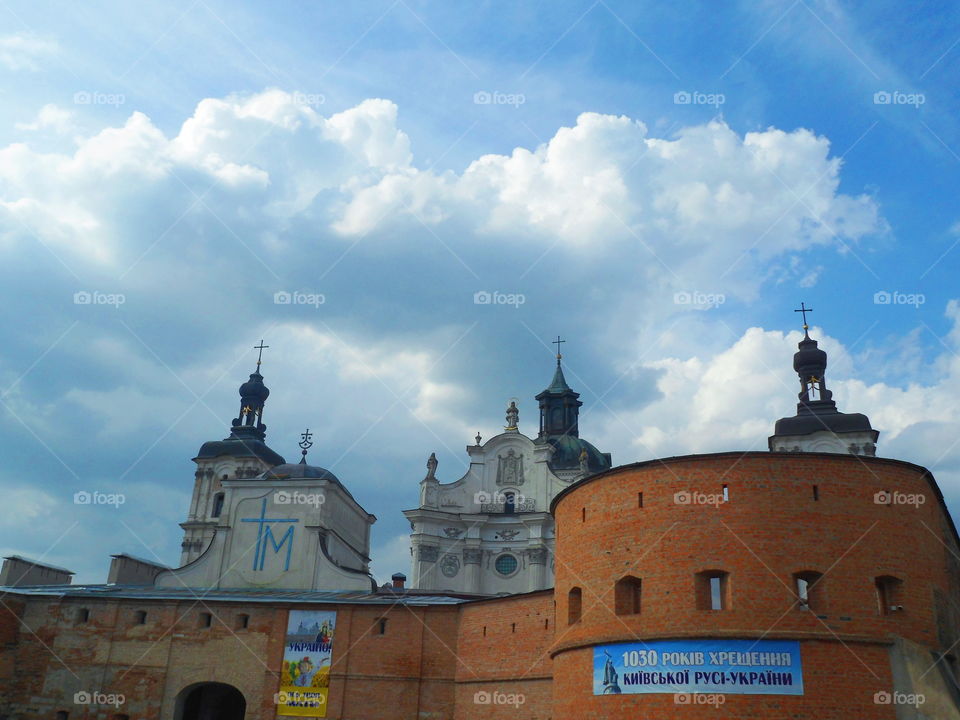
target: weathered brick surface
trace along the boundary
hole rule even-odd
[[[557,501],[555,511],[559,530],[556,571],[557,616],[561,623],[553,647],[555,670],[555,717],[624,717],[611,707],[642,709],[652,717],[666,712],[673,696],[653,695],[614,699],[593,696],[588,659],[595,644],[642,639],[697,637],[791,638],[801,640],[807,691],[804,698],[765,700],[752,696],[729,696],[722,716],[736,718],[893,717],[891,708],[873,705],[873,692],[890,689],[889,637],[899,634],[932,649],[940,648],[933,590],[955,586],[948,573],[950,549],[957,549],[931,483],[919,469],[906,463],[842,456],[752,453],[679,459],[624,468],[578,486]],[[694,574],[707,569],[729,572],[729,608],[719,611],[697,609]],[[636,616],[614,614],[614,583],[627,574],[642,579],[642,609]],[[806,571],[822,572],[822,605],[809,612],[797,608],[793,574]],[[898,602],[905,610],[881,616],[873,579],[889,574],[904,580]],[[877,505],[875,492],[892,491],[924,497],[923,505]],[[675,492],[721,496],[726,484],[729,500],[717,505],[676,503]],[[582,616],[579,622],[567,624],[569,590],[582,588]],[[669,717],[717,717],[714,708],[672,707]]]
[[[622,468],[575,487],[557,501],[557,592],[547,591],[448,606],[417,607],[364,604],[314,607],[338,612],[327,717],[343,720],[433,720],[627,718],[802,720],[892,720],[895,708],[873,703],[874,693],[892,689],[890,643],[900,635],[932,651],[948,649],[960,636],[957,612],[960,576],[953,531],[931,483],[919,468],[905,463],[841,456],[752,453],[677,459]],[[0,611],[0,716],[13,720],[45,720],[66,709],[72,720],[108,720],[117,711],[74,705],[73,694],[82,690],[124,694],[127,702],[119,711],[139,720],[171,720],[177,693],[197,682],[224,682],[239,688],[247,700],[247,719],[273,719],[288,605],[212,602],[58,598],[6,595]],[[791,638],[801,640],[804,696],[727,695],[722,708],[675,704],[673,694],[593,696],[592,647],[606,642],[683,637]],[[705,569],[729,572],[729,607],[721,612],[697,609],[694,576]],[[635,616],[614,614],[614,583],[627,574],[642,579],[641,612]],[[821,605],[809,612],[796,608],[793,574],[808,571],[823,573]],[[900,613],[880,614],[873,580],[881,574],[901,578]],[[730,500],[716,507],[674,502],[677,491],[721,495],[726,484]],[[922,505],[878,505],[873,498],[879,490],[923,496]],[[579,623],[567,624],[568,590],[581,587],[583,612]],[[213,627],[200,627],[200,612],[214,613]],[[248,628],[236,630],[240,613],[250,615]],[[76,621],[81,607],[91,611],[87,624]],[[136,624],[136,611],[147,611],[147,624]],[[386,633],[379,634],[379,619],[387,619]]]

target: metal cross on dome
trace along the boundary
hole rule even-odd
[[[803,327],[806,333],[809,327],[807,323],[806,316],[806,312],[812,312],[814,308],[806,308],[803,301],[800,309],[795,309],[794,312],[801,312],[803,317]]]
[[[271,347],[264,345],[262,338],[258,346],[254,346],[254,349],[258,349],[258,354],[257,367],[261,366],[262,354],[262,350]]]
[[[312,446],[312,434],[307,427],[305,432],[301,434],[301,440],[298,444],[302,451],[303,460],[304,462],[308,451]]]
[[[552,341],[551,344],[557,345],[557,352],[556,356],[559,361],[562,357],[560,344],[563,343],[568,342],[560,338],[559,334],[556,341]]]

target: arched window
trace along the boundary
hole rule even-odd
[[[219,492],[214,495],[212,512],[211,513],[211,517],[219,518],[222,512],[224,503],[224,492]]]
[[[580,621],[582,609],[582,590],[578,587],[572,587],[568,593],[568,624],[572,625]]]
[[[804,571],[793,574],[794,586],[798,609],[805,610],[823,611],[824,607],[824,596],[822,580],[822,574],[814,571]]]
[[[701,610],[710,610],[717,611],[729,608],[729,575],[726,571],[718,570],[708,570],[696,574],[695,587],[697,608]]]
[[[641,579],[631,576],[626,576],[615,583],[615,613],[618,615],[626,615],[639,614],[641,607]]]
[[[883,615],[887,615],[902,611],[902,580],[893,576],[886,575],[875,578],[875,586],[877,595],[879,614]]]

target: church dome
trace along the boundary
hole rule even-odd
[[[263,376],[256,372],[249,375],[249,380],[241,385],[239,389],[239,395],[243,398],[257,399],[263,402],[268,398],[270,392],[263,382]]]
[[[300,463],[285,463],[272,468],[265,473],[262,478],[268,480],[309,479],[324,479],[336,483],[340,483],[339,479],[331,472],[321,467],[310,465],[302,462]]]
[[[580,467],[580,456],[584,449],[587,453],[587,467],[592,472],[598,472],[609,469],[612,465],[610,454],[601,452],[589,442],[579,437],[567,435],[552,436],[543,440],[553,446],[555,451],[549,463],[551,469],[572,469]]]

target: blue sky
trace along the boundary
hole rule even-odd
[[[0,241],[5,349],[0,358],[1,487],[13,512],[0,530],[0,548],[71,567],[82,581],[103,580],[111,551],[176,560],[192,479],[191,458],[204,440],[221,438],[236,410],[236,389],[253,367],[253,345],[266,338],[269,444],[291,459],[304,426],[316,432],[312,461],[331,468],[379,520],[374,529],[374,566],[381,578],[407,566],[404,509],[414,504],[428,453],[437,451],[441,480],[459,478],[473,433],[496,433],[508,398],[521,398],[521,430],[536,431],[534,395],[551,379],[551,338],[563,334],[569,379],[585,400],[582,434],[622,463],[685,452],[764,448],[776,418],[792,413],[797,384],[789,366],[800,322],[792,310],[805,300],[832,362],[827,377],[843,410],[867,412],[881,433],[879,454],[925,464],[935,472],[954,510],[960,500],[959,330],[955,288],[960,222],[955,200],[960,151],[956,81],[960,67],[960,13],[947,2],[854,4],[822,1],[664,5],[624,2],[435,3],[400,1],[340,4],[177,2],[159,4],[7,2],[0,14]],[[80,489],[125,493],[122,509],[76,507],[71,496]],[[522,296],[522,305],[475,305],[480,290]],[[319,305],[275,304],[278,291],[323,295]],[[123,297],[123,305],[74,303],[78,291]]]

